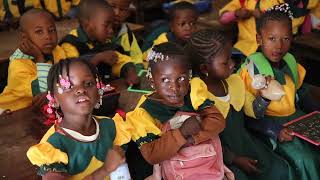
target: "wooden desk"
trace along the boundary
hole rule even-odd
[[[320,33],[308,33],[308,34],[297,36],[294,40],[292,44],[292,52],[298,56],[301,57],[314,60],[320,62]]]

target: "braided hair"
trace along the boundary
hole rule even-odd
[[[189,69],[190,67],[188,57],[185,53],[183,48],[179,45],[175,43],[171,42],[167,42],[157,45],[154,46],[148,56],[149,65],[149,69],[152,71],[155,69],[158,62],[169,61],[167,62],[178,61],[184,63]]]
[[[270,21],[274,21],[285,22],[287,23],[290,30],[292,29],[292,20],[293,16],[292,12],[291,12],[288,4],[284,3],[285,4],[280,4],[273,7],[269,9],[264,13],[262,15],[258,20],[257,18],[257,24],[256,29],[258,34],[261,34],[261,31],[266,24]]]
[[[223,51],[225,44],[230,43],[231,43],[231,41],[223,31],[213,30],[209,29],[205,29],[197,32],[192,35],[192,36],[189,40],[185,48],[188,53],[191,60],[192,68],[194,75],[200,75],[200,65],[206,63],[210,63],[211,60],[217,55]]]

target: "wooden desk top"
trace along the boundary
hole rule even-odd
[[[306,60],[305,59],[319,62],[320,60],[320,33],[309,33],[307,34],[306,34],[295,37],[292,44],[291,49],[290,51],[298,58],[302,60]]]
[[[320,49],[320,33],[309,33],[307,34],[301,35],[296,37],[293,42],[293,45],[305,46],[307,48],[311,48],[319,51]]]

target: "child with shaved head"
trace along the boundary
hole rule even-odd
[[[47,84],[46,80],[48,72],[52,64],[57,62],[61,59],[67,58],[62,48],[57,45],[57,34],[54,19],[48,12],[38,9],[33,9],[28,11],[20,18],[19,25],[20,25],[19,32],[19,42],[18,49],[11,55],[9,64],[7,85],[4,90],[0,95],[0,108],[4,109],[8,109],[12,111],[20,109],[31,105],[32,101],[32,96],[38,93],[46,91]]]

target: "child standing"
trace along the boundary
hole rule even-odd
[[[31,105],[32,101],[32,95],[37,93],[46,91],[46,80],[48,72],[52,64],[57,62],[61,59],[65,59],[65,54],[63,50],[60,46],[57,46],[57,33],[53,17],[48,12],[37,9],[33,9],[24,14],[20,19],[19,38],[19,48],[14,52],[10,58],[10,62],[8,72],[8,83],[4,90],[0,95],[0,108],[4,109],[17,110]]]
[[[104,117],[96,117],[92,116],[93,108],[97,108],[101,105],[102,91],[101,82],[95,67],[86,60],[78,59],[68,59],[59,62],[50,69],[48,80],[48,93],[47,98],[49,101],[47,112],[56,114],[57,122],[47,132],[42,139],[39,144],[33,146],[28,150],[27,155],[31,163],[40,167],[39,173],[45,179],[67,179],[71,178],[78,179],[103,179],[106,177],[121,164],[124,163],[124,158],[119,147],[112,150],[113,145],[123,145],[130,141],[131,137],[129,130],[129,126],[125,124],[119,116],[115,116],[114,120]]]
[[[198,18],[198,14],[197,10],[194,5],[188,2],[182,1],[183,2],[176,3],[169,11],[169,18],[170,30],[169,32],[165,32],[159,35],[154,41],[152,46],[160,44],[166,42],[173,42],[178,44],[182,46],[184,46],[189,38],[191,37],[192,33],[196,31],[196,23]],[[144,52],[144,60],[146,60],[148,52],[152,49],[150,47],[150,49]]]
[[[258,121],[251,121],[249,125],[256,130],[268,135],[272,138],[276,146],[274,150],[287,160],[293,167],[295,175],[294,177],[300,180],[309,179],[319,179],[320,156],[317,150],[309,144],[297,138],[293,137],[288,129],[282,127],[282,125],[304,114],[297,105],[306,100],[308,93],[306,86],[303,82],[306,71],[295,59],[293,55],[288,52],[292,41],[292,25],[290,17],[291,13],[287,4],[281,4],[264,13],[258,23],[257,41],[262,51],[255,53],[248,57],[248,63],[243,66],[240,72],[240,76],[244,80],[246,89],[257,97],[258,93],[251,85],[254,75],[259,74],[270,76],[280,83],[285,93],[282,98],[277,101],[271,100],[265,111],[264,116]],[[251,68],[253,63],[253,68]]]
[[[107,0],[107,1],[112,7],[114,11],[114,23],[113,23],[115,35],[112,41],[115,41],[115,43],[121,46],[127,54],[129,54],[131,58],[135,64],[142,64],[142,52],[140,48],[136,38],[134,34],[130,29],[128,25],[125,22],[128,17],[129,17],[130,13],[129,7],[132,2],[132,0]]]
[[[99,73],[101,74],[103,82],[107,83],[111,81],[113,76],[122,77],[126,80],[128,84],[135,84],[139,81],[134,64],[129,56],[124,55],[121,47],[110,42],[113,35],[113,28],[112,30],[114,14],[112,7],[107,2],[100,0],[84,0],[80,2],[79,9],[79,19],[80,25],[78,28],[73,30],[62,40],[61,45],[69,58],[79,57],[87,57],[93,64],[98,65]]]
[[[208,30],[201,30],[192,36],[187,46],[187,50],[190,54],[191,59],[195,61],[193,64],[195,73],[201,78],[193,78],[191,81],[191,94],[195,94],[199,97],[207,97],[212,101],[222,114],[226,120],[226,127],[220,135],[223,148],[223,153],[224,161],[230,168],[235,175],[235,178],[240,180],[245,179],[257,179],[261,180],[280,179],[284,180],[288,179],[288,168],[287,163],[270,150],[260,141],[248,132],[245,127],[245,117],[244,113],[253,117],[259,116],[260,111],[267,107],[268,103],[261,97],[254,98],[254,96],[245,90],[244,84],[238,74],[232,74],[234,65],[231,59],[231,52],[232,46],[231,42],[224,33],[218,31]]]
[[[224,121],[222,116],[216,108],[212,106],[212,102],[204,98],[200,99],[190,94],[189,87],[189,80],[191,76],[187,57],[181,48],[175,44],[168,42],[155,46],[150,53],[148,57],[149,63],[149,71],[148,76],[155,92],[149,95],[143,96],[134,111],[127,114],[127,121],[134,126],[134,131],[131,138],[136,142],[145,160],[152,165],[160,164],[162,177],[165,179],[189,179],[193,178],[202,179],[222,179],[224,176],[224,167],[222,157],[221,146],[218,134],[224,129]]]

